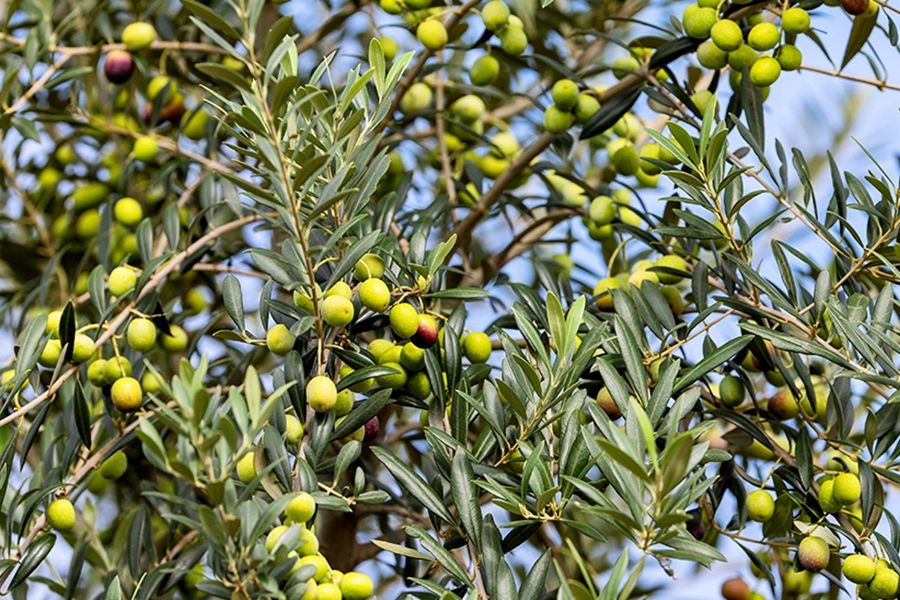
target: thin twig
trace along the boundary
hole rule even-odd
[[[197,52],[223,55],[232,53],[220,47],[206,43],[156,40],[151,45],[149,50],[185,52]],[[110,43],[93,46],[66,46],[53,43],[48,46],[48,50],[53,53],[58,53],[67,57],[90,55],[117,50],[126,50],[125,45],[121,43]],[[19,48],[23,48],[27,40],[0,32],[0,40]]]
[[[44,89],[49,80],[69,61],[69,56],[64,55],[47,68],[45,72],[9,107],[4,111],[3,115],[6,116],[14,114],[30,101],[32,97]]]
[[[227,273],[267,280],[269,276],[258,271],[219,264],[211,263],[197,263],[190,268],[195,271],[221,273]]]
[[[445,97],[445,89],[443,77],[439,72],[436,77],[435,92],[436,124],[436,134],[437,138],[443,178],[450,205],[455,206],[457,202],[456,190],[453,182],[449,158],[449,154],[446,143],[444,113],[446,108]],[[452,208],[450,213],[453,214]]]
[[[809,65],[802,65],[799,69],[802,71],[807,71],[821,74],[854,82],[872,86],[882,90],[886,89],[896,91],[900,91],[900,86],[881,80],[868,79],[863,77],[848,74],[838,71],[832,71]]]

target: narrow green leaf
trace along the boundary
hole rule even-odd
[[[457,451],[453,458],[451,473],[451,491],[463,529],[472,541],[477,549],[481,550],[481,539],[482,515],[479,504],[477,491],[475,487],[475,476],[470,463],[464,451]]]
[[[371,543],[380,548],[397,555],[404,556],[417,560],[427,561],[431,561],[432,557],[426,554],[404,546],[383,540],[375,539]]]
[[[362,445],[358,440],[351,440],[342,446],[335,460],[335,464],[333,474],[336,482],[342,474],[345,473],[352,463],[358,459],[361,453]]]
[[[58,332],[60,343],[65,349],[65,360],[69,362],[72,358],[76,328],[74,307],[70,299],[66,304],[62,311],[59,322],[58,328]]]
[[[622,116],[628,112],[637,101],[641,94],[641,88],[639,87],[625,93],[616,95],[603,105],[585,124],[581,133],[580,139],[588,139],[604,132],[617,122]]]
[[[238,279],[232,274],[227,274],[223,282],[223,299],[226,310],[233,321],[243,334],[246,330],[244,316],[244,309],[241,285]]]
[[[379,230],[375,230],[370,232],[363,237],[352,244],[341,259],[335,266],[326,284],[325,290],[332,286],[352,269],[360,258],[374,247],[382,238],[384,234]]]
[[[86,448],[90,449],[92,444],[90,426],[90,415],[80,381],[74,382],[74,393],[72,398],[73,406],[73,413],[76,429],[82,442]]]
[[[558,297],[550,291],[546,298],[546,313],[549,326],[549,331],[551,340],[551,344],[556,350],[558,354],[561,353],[561,348],[564,341],[565,321],[565,315],[561,304]]]
[[[237,40],[241,39],[241,35],[239,31],[232,26],[222,17],[220,13],[205,5],[196,0],[183,0],[183,4],[186,9],[201,20],[210,27],[214,28],[216,31],[225,35],[232,40]]]
[[[546,550],[534,564],[523,581],[518,594],[519,600],[540,600],[543,596],[547,577],[552,561],[552,556],[550,550]]]
[[[627,552],[623,552],[616,561],[611,570],[608,582],[604,587],[601,593],[599,600],[615,600],[618,595],[619,587],[628,567],[629,557]]]
[[[9,585],[7,591],[11,591],[15,589],[23,583],[28,580],[29,576],[40,566],[55,544],[57,535],[53,533],[46,533],[37,537],[26,549],[22,557],[19,561],[19,566]]]
[[[832,283],[830,272],[826,269],[822,269],[816,279],[814,294],[816,314],[821,315],[826,302],[831,293]]]
[[[369,420],[380,412],[386,406],[391,402],[391,390],[381,390],[356,406],[333,431],[330,439],[333,441],[338,440],[348,435],[366,424]]]
[[[456,236],[454,233],[450,238],[436,247],[429,253],[427,261],[428,273],[433,276],[453,250],[456,244]]]
[[[424,529],[416,525],[407,525],[404,530],[410,535],[418,539],[424,549],[431,553],[432,555],[444,569],[454,577],[461,582],[470,583],[469,578],[462,566],[457,561],[452,554],[439,543]]]
[[[753,335],[743,335],[722,345],[712,353],[705,356],[699,363],[685,370],[673,388],[673,393],[677,393],[681,391],[733,357],[741,350],[753,339]]]
[[[443,500],[432,490],[430,486],[405,463],[385,449],[378,447],[372,447],[372,451],[394,477],[410,494],[415,499],[433,513],[447,522],[452,523],[453,519],[446,507]]]
[[[598,438],[596,441],[609,456],[609,458],[635,475],[643,481],[649,483],[651,479],[646,470],[645,466],[635,458],[626,453],[624,450],[606,439]]]
[[[853,23],[841,63],[841,70],[862,50],[869,38],[877,22],[878,15],[880,11],[875,11],[870,14],[868,11],[855,17]]]

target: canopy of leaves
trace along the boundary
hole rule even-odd
[[[820,593],[894,597],[875,584],[900,572],[900,526],[887,499],[900,480],[898,246],[900,199],[897,176],[854,145],[865,172],[844,171],[831,151],[809,156],[773,137],[765,120],[788,109],[765,100],[784,81],[829,76],[896,95],[880,55],[897,54],[896,8],[889,2],[703,2],[466,0],[119,2],[23,0],[0,6],[0,294],[0,361],[0,591],[22,598],[48,593],[67,598],[349,598],[378,598],[613,599],[663,594],[669,577],[727,562],[747,580],[728,580],[725,598],[794,597]],[[867,580],[841,568],[852,553],[882,560]],[[797,547],[807,537],[821,538],[828,552],[814,561]],[[826,37],[835,20],[846,22],[847,40]]]

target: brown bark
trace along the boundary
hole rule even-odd
[[[356,567],[356,552],[357,548],[356,537],[357,528],[360,516],[353,512],[348,513],[342,512],[323,511],[318,524],[316,533],[320,543],[320,552],[328,558],[330,565],[334,568],[345,572],[352,570]]]

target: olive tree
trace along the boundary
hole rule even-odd
[[[654,4],[641,0],[298,0],[285,4],[256,0],[125,2],[22,0],[0,6],[0,204],[0,340],[0,514],[3,518],[0,590],[16,597],[361,600],[368,598],[615,599],[663,594],[675,574],[702,578],[692,594],[731,600],[812,596],[894,599],[900,580],[900,529],[889,498],[900,479],[898,245],[900,195],[896,178],[857,142],[852,173],[828,149],[806,153],[772,134],[771,118],[791,119],[790,107],[766,98],[831,77],[876,89],[894,105],[883,123],[900,125],[885,62],[897,54],[897,8],[883,0],[706,0]]]

